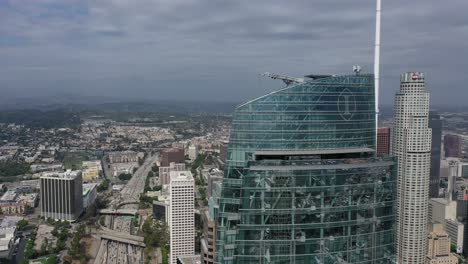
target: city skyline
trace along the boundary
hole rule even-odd
[[[0,3],[1,22],[0,31],[0,56],[4,58],[1,63],[0,90],[4,98],[77,94],[91,96],[118,95],[125,98],[168,99],[180,98],[200,100],[206,98],[217,101],[243,101],[281,87],[281,84],[260,78],[258,74],[266,71],[297,76],[313,73],[347,74],[355,63],[361,65],[367,73],[372,73],[373,49],[374,6],[372,2],[331,3],[324,1],[287,3],[259,1],[239,1],[214,5],[207,1],[156,1],[140,3],[110,0],[95,2],[70,1],[65,3],[53,0],[31,1],[10,1]],[[417,70],[430,73],[433,77],[427,82],[435,104],[463,104],[462,100],[466,81],[462,71],[468,63],[463,58],[467,22],[463,11],[468,3],[460,0],[448,5],[432,0],[423,4],[400,1],[383,2],[382,41],[382,105],[390,105],[400,72]]]

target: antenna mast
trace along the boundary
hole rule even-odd
[[[381,35],[380,37],[381,29],[381,0],[376,0],[377,4],[376,5],[376,21],[375,44],[375,50],[374,67],[374,71],[375,99],[375,112],[376,116],[375,121],[376,119],[376,133],[377,133],[378,127],[379,105],[379,99],[380,77],[380,45]],[[377,142],[377,134],[376,135],[376,144]],[[377,143],[376,146],[374,147],[377,147]]]

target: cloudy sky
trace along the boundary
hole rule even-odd
[[[242,101],[282,87],[282,83],[259,77],[259,73],[267,71],[298,76],[313,73],[326,73],[341,74],[350,72],[353,64],[363,65],[364,71],[372,72],[375,10],[375,2],[370,0],[97,0],[0,0],[0,94],[5,98],[72,95],[101,96],[138,99],[184,99],[226,101]],[[435,104],[466,104],[468,97],[468,0],[383,0],[382,53],[382,100],[384,104],[392,104],[394,93],[398,87],[400,73],[404,71],[423,71],[427,73],[428,85]]]

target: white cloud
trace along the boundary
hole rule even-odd
[[[198,80],[210,82],[201,90],[218,92],[223,96],[219,83],[227,79],[235,81],[237,86],[249,86],[245,93],[236,94],[237,98],[227,97],[223,100],[239,100],[263,93],[265,88],[253,85],[257,80],[257,73],[267,71],[298,75],[310,73],[347,73],[353,64],[361,64],[368,70],[372,69],[374,22],[374,1],[313,1],[247,0],[225,1],[200,0],[23,0],[9,0],[7,5],[0,5],[0,87],[12,86],[28,91],[28,85],[47,86],[44,90],[63,89],[63,87],[51,88],[47,80],[56,80],[76,90],[87,91],[91,88],[76,84],[83,82],[94,87],[92,91],[102,94],[112,92],[112,83],[119,83],[118,94],[127,93],[121,83],[134,83],[130,93],[142,86],[142,97],[157,95],[173,97],[175,92],[158,85],[158,80]],[[384,96],[391,99],[401,71],[417,69],[428,72],[433,86],[448,86],[454,94],[461,91],[466,81],[455,77],[463,74],[468,64],[465,60],[467,50],[462,44],[468,41],[466,9],[468,4],[465,0],[454,0],[451,5],[435,0],[429,0],[424,3],[396,0],[384,2],[382,61]],[[446,101],[461,98],[435,89],[434,94]],[[182,88],[187,97],[211,95],[192,92],[193,88]],[[95,80],[107,80],[105,85]],[[438,76],[441,72],[449,76]],[[28,75],[32,82],[26,81]]]

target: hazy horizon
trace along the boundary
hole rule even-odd
[[[242,102],[283,87],[281,81],[273,81],[258,75],[265,71],[300,77],[309,74],[350,74],[353,65],[361,65],[364,72],[372,72],[374,40],[375,1],[349,1],[331,2],[326,0],[285,2],[276,0],[214,2],[206,0],[145,0],[141,1],[119,0],[85,1],[33,0],[7,0],[0,3],[0,101],[12,104],[19,98],[55,97],[59,99],[69,97],[118,98],[128,100],[184,100],[230,102]],[[408,71],[427,72],[427,86],[432,96],[432,105],[465,105],[467,96],[467,67],[468,18],[465,13],[468,8],[468,1],[455,0],[449,5],[441,1],[429,0],[422,3],[396,0],[383,2],[382,38],[381,105],[392,105],[395,92],[399,87],[399,74]]]

